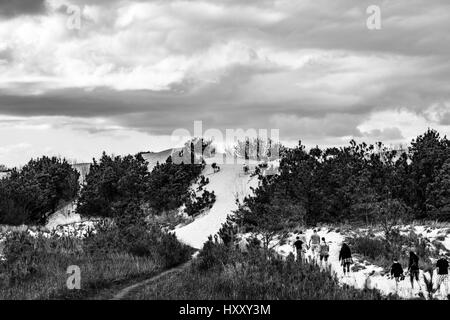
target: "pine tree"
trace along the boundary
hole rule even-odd
[[[446,161],[433,182],[428,186],[427,193],[427,210],[431,213],[434,218],[441,220],[450,220],[450,158],[446,160]]]

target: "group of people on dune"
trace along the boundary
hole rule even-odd
[[[299,231],[299,234],[293,244],[296,254],[297,260],[302,261],[306,260],[306,254],[307,250],[311,250],[312,256],[313,261],[317,262],[319,257],[319,264],[327,268],[328,264],[329,251],[330,251],[329,245],[324,237],[321,238],[316,229],[314,229],[308,243],[302,231]],[[339,260],[343,268],[344,276],[349,275],[350,271],[350,267],[353,263],[352,254],[349,246],[344,242],[342,245],[339,255]]]
[[[419,258],[415,252],[409,250],[409,257],[408,268],[406,272],[404,272],[403,268],[398,258],[393,258],[393,263],[390,270],[390,276],[395,280],[396,286],[396,290],[398,289],[398,285],[401,281],[405,279],[405,276],[409,275],[410,278],[411,288],[414,289],[414,283],[416,281],[418,285],[421,292],[423,290],[419,281],[420,270],[419,263]],[[441,252],[440,256],[435,265],[437,277],[436,282],[436,286],[433,291],[435,292],[441,289],[442,285],[445,291],[445,296],[449,295],[448,282],[448,272],[449,264],[447,258],[443,252]]]
[[[306,257],[306,251],[310,249],[312,254],[313,259],[317,261],[318,256],[320,260],[320,264],[324,264],[324,266],[327,266],[329,254],[329,246],[325,238],[326,237],[320,237],[315,229],[310,238],[308,244],[305,236],[302,231],[299,231],[299,235],[297,236],[295,241],[293,244],[294,249],[296,253],[297,260],[304,261]]]
[[[319,257],[319,264],[324,267],[328,267],[329,246],[324,237],[320,237],[315,228],[308,242],[302,231],[299,231],[295,241],[293,242],[293,246],[296,253],[296,260],[305,262],[307,250],[311,250],[313,261],[318,262],[317,257]],[[405,273],[398,259],[394,257],[393,263],[390,269],[390,276],[394,279],[396,286],[396,290],[398,290],[398,284],[409,274],[411,288],[414,289],[414,284],[416,281],[421,292],[423,290],[419,281],[420,270],[419,265],[419,258],[416,253],[411,250],[409,253],[409,259],[408,268]],[[434,293],[444,285],[445,295],[449,295],[448,284],[448,272],[449,264],[445,255],[442,251],[436,263],[437,278]],[[349,275],[351,270],[350,266],[354,263],[352,257],[352,253],[348,244],[343,241],[339,254],[339,258],[343,271],[344,277]]]

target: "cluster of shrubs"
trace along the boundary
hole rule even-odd
[[[98,161],[94,161],[86,178],[86,182],[78,199],[77,212],[84,217],[112,217],[122,213],[130,201],[137,202],[145,202],[152,214],[159,215],[165,212],[170,212],[180,207],[190,196],[189,191],[190,186],[200,176],[205,164],[174,164],[170,155],[165,163],[156,165],[150,173],[148,170],[147,163],[140,154],[133,156],[129,155],[124,157],[118,156],[112,157],[104,153]]]
[[[354,252],[362,255],[367,260],[388,270],[392,264],[394,258],[398,259],[401,264],[407,267],[409,257],[408,252],[410,249],[418,255],[420,263],[420,267],[425,270],[432,268],[430,257],[437,257],[439,252],[432,249],[431,244],[428,239],[420,237],[413,232],[408,235],[401,235],[397,230],[388,241],[385,237],[377,237],[370,233],[353,237],[348,237],[347,240],[353,251]]]
[[[205,178],[205,177],[206,176],[202,175],[201,174],[200,179],[198,183],[197,191],[199,191],[203,190],[203,187],[206,186],[209,182],[209,178]]]
[[[187,261],[192,253],[193,249],[179,242],[174,234],[168,232],[162,231],[161,226],[147,221],[142,214],[140,216],[136,211],[133,215],[126,215],[118,217],[112,222],[105,222],[99,225],[96,232],[87,237],[83,240],[84,248],[88,253],[100,255],[105,252],[124,252],[135,256],[144,257],[148,257],[157,262],[164,268],[169,268]]]
[[[198,256],[198,259],[196,263],[197,268],[202,271],[210,270],[215,269],[220,269],[224,268],[227,264],[231,263],[233,259],[233,253],[237,253],[237,251],[232,251],[229,246],[219,244],[217,236],[214,237],[210,236],[207,241],[204,245]]]
[[[32,235],[29,231],[15,231],[8,234],[4,240],[3,257],[4,258],[0,265],[0,270],[2,285],[10,285],[42,276],[46,271],[49,263],[62,264],[71,256],[76,256],[83,253],[82,243],[81,239],[57,235],[56,233],[48,234],[38,232]]]
[[[79,189],[79,184],[78,182],[79,174],[66,160],[55,157],[50,158],[44,157],[30,160],[27,164],[20,169],[15,168],[10,171],[9,175],[0,180],[0,224],[16,225],[27,224],[45,224],[49,216],[53,213],[62,205],[73,200],[77,196]]]
[[[131,156],[132,155],[111,157],[104,152],[98,161],[94,159],[89,171],[85,179],[85,183],[81,191],[80,196],[77,201],[77,213],[84,217],[112,217],[123,211],[130,201],[138,201],[143,198],[146,190],[149,177],[147,164],[141,155]]]
[[[40,297],[39,287],[45,287],[46,295],[53,294],[59,290],[65,291],[64,282],[67,278],[66,269],[69,265],[77,265],[84,266],[83,276],[85,287],[89,287],[89,283],[98,289],[100,280],[105,279],[101,285],[108,286],[115,281],[157,272],[180,264],[190,259],[193,249],[179,242],[173,234],[163,231],[159,225],[150,222],[145,218],[144,211],[136,205],[130,204],[124,213],[112,219],[101,219],[96,222],[95,228],[86,233],[84,237],[77,237],[59,234],[55,231],[51,233],[21,231],[9,233],[4,241],[3,254],[4,258],[0,265],[0,298],[22,298],[20,292],[34,298]]]
[[[205,210],[211,209],[216,200],[216,196],[213,190],[212,192],[211,192],[207,190],[204,190],[201,195],[202,196],[195,196],[195,193],[192,193],[190,198],[188,198],[185,204],[185,213],[189,216],[194,216],[200,214]]]
[[[146,192],[145,193],[145,199],[150,205],[154,212],[158,214],[178,209],[190,196],[190,188],[193,182],[197,180],[201,174],[205,166],[204,161],[200,164],[173,164],[170,156],[164,164],[157,164],[150,174]]]

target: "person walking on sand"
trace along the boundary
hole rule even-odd
[[[322,237],[322,242],[320,246],[320,250],[319,253],[321,265],[322,264],[322,260],[326,269],[329,255],[329,246],[326,241],[324,237]]]
[[[414,287],[414,280],[416,280],[419,287],[419,290],[422,291],[422,289],[419,280],[419,258],[413,251],[409,251],[409,260],[408,269],[407,271],[409,272],[411,287],[413,291]]]
[[[349,246],[344,242],[342,245],[339,255],[339,261],[340,261],[343,268],[344,276],[349,274],[350,270],[350,265],[353,263],[351,251]]]
[[[443,253],[441,253],[440,258],[436,263],[437,274],[437,278],[436,291],[438,291],[441,287],[441,285],[444,285],[445,292],[445,296],[446,298],[449,294],[448,289],[448,271],[449,265],[448,261],[446,257]]]
[[[303,260],[302,257],[303,247],[304,243],[306,245],[301,239],[299,235],[298,237],[297,235],[296,240],[293,244],[294,248],[296,252],[296,257],[297,261],[301,261]]]
[[[320,237],[317,232],[317,229],[314,229],[309,241],[309,246],[311,249],[314,260],[317,256],[320,250]]]
[[[393,261],[390,272],[391,276],[395,279],[396,289],[396,293],[398,290],[398,285],[400,281],[404,277],[403,273],[404,273],[403,269],[401,265],[398,261],[398,259],[394,258]]]

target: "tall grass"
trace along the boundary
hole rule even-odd
[[[100,294],[107,289],[125,284],[135,279],[149,277],[175,265],[182,263],[190,258],[191,249],[179,243],[173,235],[162,232],[159,228],[148,229],[144,226],[128,225],[128,229],[115,226],[105,227],[83,239],[67,236],[36,234],[32,236],[27,232],[15,232],[8,235],[4,245],[5,261],[0,263],[0,299],[75,299],[92,298]],[[72,265],[79,266],[81,273],[81,290],[68,290],[66,282],[70,274],[66,274],[67,268]]]
[[[437,252],[431,249],[429,241],[420,237],[413,233],[411,233],[407,236],[398,234],[395,235],[393,240],[389,241],[381,237],[376,237],[369,233],[370,234],[360,235],[352,237],[348,237],[347,240],[352,249],[353,252],[362,255],[365,259],[374,264],[385,268],[386,272],[391,266],[395,257],[398,260],[402,266],[407,268],[409,261],[409,250],[414,251],[419,257],[419,267],[425,271],[432,269],[432,263],[430,258],[436,256]]]
[[[0,288],[0,300],[57,299],[81,299],[94,297],[105,289],[109,288],[115,284],[125,283],[127,280],[131,280],[142,277],[150,276],[159,272],[163,269],[161,265],[148,258],[142,257],[137,257],[124,253],[111,253],[101,257],[89,255],[85,255],[78,257],[64,257],[55,255],[44,260],[39,261],[39,271],[25,278],[19,279],[12,279],[7,276],[3,278]],[[68,290],[66,282],[69,276],[66,272],[69,265],[76,265],[80,267],[81,275],[81,290]]]
[[[383,299],[382,295],[376,290],[360,290],[350,287],[340,285],[335,277],[326,271],[322,271],[319,266],[313,264],[297,262],[292,255],[285,260],[273,253],[265,253],[258,250],[252,250],[246,254],[218,243],[206,246],[211,250],[215,250],[213,254],[200,254],[198,259],[185,272],[171,275],[167,278],[142,288],[128,298],[135,299],[188,299],[213,300],[218,299],[231,300],[240,299],[263,300],[270,299],[295,300],[376,300]],[[210,263],[205,263],[204,258],[210,259]]]

